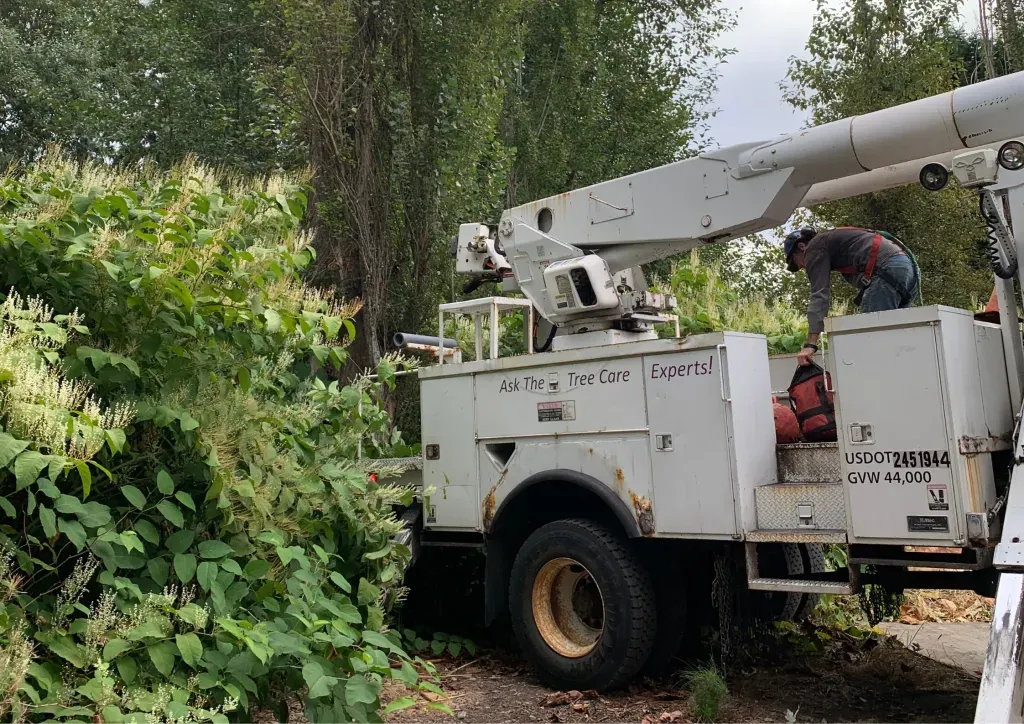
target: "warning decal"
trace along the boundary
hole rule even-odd
[[[927,487],[929,510],[938,511],[936,510],[949,511],[949,503],[947,486],[944,484],[929,484]]]
[[[572,399],[568,401],[542,402],[537,404],[538,416],[538,422],[563,421],[573,421],[576,419],[575,410],[575,403]]]

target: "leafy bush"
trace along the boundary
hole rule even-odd
[[[398,633],[386,629],[388,612],[404,593],[399,583],[410,552],[391,540],[400,527],[393,510],[412,499],[412,492],[368,477],[357,458],[360,448],[384,455],[401,444],[379,402],[382,386],[394,385],[395,358],[381,361],[377,382],[364,378],[344,387],[324,372],[344,365],[358,307],[302,285],[299,276],[314,258],[299,222],[307,204],[296,179],[272,177],[260,183],[218,178],[201,166],[189,163],[166,175],[75,165],[52,153],[25,173],[0,179],[0,279],[9,292],[0,312],[0,714],[16,719],[77,721],[226,720],[304,689],[307,716],[316,721],[377,721],[383,681],[394,678],[422,688],[424,664],[404,653]]]
[[[725,330],[763,334],[767,337],[770,354],[797,353],[807,339],[806,312],[779,298],[769,300],[756,293],[740,294],[736,285],[723,278],[720,265],[702,263],[696,249],[687,260],[681,260],[674,265],[668,282],[657,285],[676,296],[681,333],[685,335]],[[846,310],[840,305],[835,305],[832,314],[842,314]]]

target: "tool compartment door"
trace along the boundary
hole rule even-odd
[[[716,347],[673,354],[647,356],[644,360],[654,489],[655,522],[658,534],[686,534],[694,536],[728,537],[736,533],[736,521],[732,443],[726,398],[722,352]],[[671,435],[671,445],[666,444],[664,435]]]
[[[951,463],[955,451],[950,451],[947,421],[947,403],[944,397],[936,326],[928,324],[837,333],[831,337],[829,351],[837,401],[838,429],[851,542],[952,544],[960,535]]]

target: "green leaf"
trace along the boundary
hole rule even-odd
[[[83,500],[87,498],[91,490],[92,479],[90,470],[86,462],[79,460],[74,460],[74,464],[79,473],[83,488]]]
[[[168,633],[166,621],[164,619],[152,618],[140,624],[127,633],[127,637],[129,641],[137,642],[147,638],[156,638],[161,639],[165,637]]]
[[[241,366],[237,372],[237,378],[239,386],[243,393],[248,393],[251,383],[251,374],[247,367]]]
[[[376,631],[367,630],[362,632],[362,637],[364,642],[382,649],[396,652],[400,650],[392,641],[382,634]]]
[[[23,451],[28,447],[29,442],[17,439],[6,433],[0,433],[0,467],[6,467]]]
[[[137,673],[137,664],[131,656],[123,656],[116,659],[115,662],[118,672],[124,682],[130,684],[135,680]]]
[[[8,517],[13,518],[17,518],[17,513],[14,507],[6,497],[0,496],[0,507]]]
[[[269,572],[271,565],[266,561],[258,559],[253,559],[248,562],[244,569],[244,574],[247,579],[252,580],[256,580],[264,577]]]
[[[376,704],[378,696],[382,687],[380,683],[369,679],[364,674],[356,674],[348,679],[345,686],[345,697],[346,703],[350,706],[358,704]]]
[[[87,539],[87,534],[83,526],[76,520],[61,518],[58,521],[58,528],[75,546],[78,551],[84,550]]]
[[[101,260],[101,263],[104,267],[111,278],[116,281],[117,280],[122,269],[118,266],[112,263],[105,260]]]
[[[184,527],[184,518],[178,506],[168,500],[162,500],[157,504],[157,508],[166,520],[180,528]]]
[[[264,316],[266,320],[266,330],[271,333],[275,333],[279,331],[282,324],[282,320],[280,315],[277,311],[270,309],[266,309],[264,312]]]
[[[176,554],[183,554],[187,552],[193,543],[195,536],[195,532],[191,530],[181,530],[168,536],[165,544],[168,550]]]
[[[380,589],[372,584],[366,578],[360,578],[357,594],[357,601],[359,605],[367,605],[376,601],[380,595]]]
[[[135,521],[134,526],[135,531],[146,541],[157,546],[160,542],[160,536],[156,527],[150,521],[143,519]]]
[[[179,651],[184,662],[192,668],[196,669],[203,652],[203,647],[201,641],[195,633],[177,634],[175,640]]]
[[[175,488],[173,479],[166,470],[160,470],[157,476],[157,487],[161,493],[168,496],[173,494]]]
[[[190,431],[199,427],[199,422],[193,418],[188,411],[181,411],[179,415],[179,423],[182,431]]]
[[[183,583],[187,583],[192,580],[196,572],[197,566],[197,560],[195,556],[191,554],[176,554],[173,559],[175,572],[179,580]]]
[[[32,450],[27,450],[18,455],[14,463],[14,469],[18,490],[22,489],[35,482],[40,472],[48,465],[49,461],[47,457],[36,451]]]
[[[209,591],[215,582],[218,571],[218,567],[216,563],[209,561],[203,561],[198,565],[197,574],[197,580],[201,588],[205,591]]]
[[[81,506],[81,508],[76,514],[80,522],[87,528],[97,528],[105,525],[111,521],[110,510],[108,506],[95,502],[91,502]]]
[[[120,488],[121,492],[128,501],[130,503],[138,509],[143,509],[147,502],[146,496],[137,487],[130,485],[125,485]]]
[[[38,511],[39,517],[45,534],[48,539],[52,539],[57,535],[56,514],[45,506],[40,504]]]
[[[231,554],[234,552],[230,545],[218,540],[206,540],[199,543],[199,552],[201,557],[205,559],[211,559],[220,558]]]
[[[103,649],[103,661],[111,661],[126,650],[130,648],[130,643],[121,638],[116,638],[108,640]]]
[[[81,668],[85,666],[84,649],[76,643],[69,637],[57,634],[52,634],[46,638],[44,642],[51,651],[69,662],[76,667]]]
[[[226,559],[220,564],[223,569],[232,573],[240,577],[243,576],[243,572],[238,562],[232,559]]]
[[[147,561],[147,569],[151,577],[156,584],[163,587],[167,582],[169,574],[169,565],[165,559],[161,558],[154,558]]]
[[[108,446],[113,454],[119,454],[123,451],[126,440],[126,435],[124,431],[120,429],[114,428],[105,431],[105,435]]]
[[[56,510],[63,514],[81,514],[84,510],[81,501],[72,496],[66,495],[61,495],[57,500],[55,504]]]
[[[312,698],[317,698],[329,695],[333,686],[339,681],[336,677],[326,675],[323,670],[320,664],[315,662],[311,662],[304,665],[302,669],[303,678],[309,688],[309,696]]]
[[[168,642],[163,642],[150,645],[147,649],[149,656],[157,670],[166,677],[170,676],[174,668],[176,653],[176,649],[175,645]]]
[[[343,592],[350,593],[352,589],[350,584],[347,579],[338,572],[336,571],[330,574],[330,580],[336,584]]]
[[[196,511],[196,506],[190,494],[184,491],[175,492],[175,498],[188,508],[194,512]]]
[[[379,714],[382,718],[391,713],[409,708],[416,704],[416,700],[410,697],[400,697],[390,702]]]
[[[403,661],[400,669],[392,671],[393,678],[404,683],[409,686],[414,686],[420,677],[415,667],[408,661]]]

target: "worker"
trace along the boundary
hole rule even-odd
[[[900,245],[878,232],[859,228],[842,228],[820,233],[811,228],[803,228],[788,235],[783,243],[789,271],[794,273],[805,269],[810,285],[810,299],[808,309],[808,339],[798,356],[800,366],[810,365],[818,347],[819,336],[824,330],[824,320],[830,309],[830,276],[833,271],[839,272],[849,283],[859,290],[855,303],[859,305],[862,312],[874,312],[910,307],[918,291],[920,280],[916,265]]]

